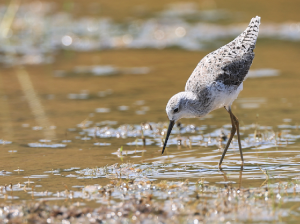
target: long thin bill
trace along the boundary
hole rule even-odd
[[[166,137],[162,151],[162,155],[163,155],[165,148],[166,147],[169,136],[175,123],[175,121],[170,120],[170,121]]]

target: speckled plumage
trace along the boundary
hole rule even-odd
[[[246,30],[231,42],[205,56],[199,63],[189,78],[186,84],[185,89],[186,92],[193,92],[199,96],[202,103],[209,111],[228,105],[222,105],[222,103],[214,103],[213,100],[218,100],[218,91],[222,95],[232,95],[233,92],[238,91],[237,95],[242,89],[241,85],[249,70],[254,58],[254,50],[258,34],[260,22],[260,17],[257,16],[251,20]],[[233,100],[230,99],[228,103],[230,107]]]
[[[254,58],[253,50],[254,50],[258,34],[260,22],[260,17],[254,17],[251,21],[247,29],[231,42],[205,56],[199,63],[191,75],[186,84],[185,91],[190,91],[198,93],[208,84],[214,82],[220,82],[225,85],[229,86],[234,85],[240,85],[243,81],[251,65]]]
[[[182,118],[197,117],[201,117],[218,108],[225,107],[230,115],[232,126],[231,134],[223,153],[219,165],[220,166],[235,132],[237,132],[241,158],[243,163],[243,158],[239,132],[239,122],[231,110],[231,105],[243,88],[243,82],[249,70],[254,58],[254,50],[258,34],[260,22],[260,17],[257,16],[251,19],[250,23],[244,32],[228,44],[205,56],[198,64],[186,83],[185,90],[186,91],[175,94],[169,101],[166,107],[166,111],[170,121],[162,153],[163,154],[171,131],[176,121]]]
[[[243,81],[247,74],[254,58],[254,50],[258,34],[260,22],[260,17],[257,16],[251,20],[245,31],[232,41],[226,45],[207,55],[200,61],[186,83],[185,91],[174,95],[168,102],[166,110],[170,119],[177,120],[184,117],[200,117],[205,115],[211,111],[223,107],[230,107],[232,103],[237,97],[239,93],[243,88]],[[179,108],[180,112],[177,114],[173,112],[175,108]]]

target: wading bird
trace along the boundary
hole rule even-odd
[[[243,157],[239,129],[239,122],[235,115],[232,113],[231,106],[233,102],[243,88],[243,82],[249,70],[254,58],[254,50],[258,34],[260,22],[260,17],[257,16],[251,19],[250,23],[244,32],[242,32],[239,36],[229,43],[205,56],[199,63],[187,81],[184,92],[180,92],[171,97],[166,106],[166,112],[170,121],[166,137],[162,151],[163,155],[170,134],[175,122],[182,118],[201,117],[216,109],[223,107],[227,110],[230,116],[232,125],[231,133],[219,163],[220,168],[225,155],[236,131],[237,133],[240,154],[243,166],[244,161]]]

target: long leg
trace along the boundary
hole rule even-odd
[[[239,149],[242,162],[242,168],[244,163],[244,162],[242,150],[240,138],[239,127],[239,122],[235,115],[232,112],[230,107],[229,106],[227,110],[226,106],[225,108],[228,112],[230,115],[232,126],[231,134],[226,146],[223,152],[221,159],[220,158],[219,168],[221,168],[221,166],[222,160],[223,160],[228,148],[235,133],[235,131],[237,131],[238,139]]]
[[[219,163],[219,167],[221,170],[221,165],[227,151],[229,146],[236,131],[236,127],[235,122],[233,116],[234,116],[231,111],[231,109],[229,106],[227,110],[226,106],[225,108],[228,112],[230,115],[232,126],[231,133],[228,141],[224,150],[221,158]]]
[[[235,115],[230,111],[234,119],[235,124],[237,131],[238,141],[240,154],[242,162],[242,167],[244,163],[244,162],[242,150],[240,138],[239,127],[239,122]]]

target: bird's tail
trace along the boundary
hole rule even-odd
[[[260,18],[261,17],[257,16],[253,18],[252,18],[248,26],[245,31],[238,36],[235,40],[235,41],[239,42],[240,45],[245,45],[243,46],[249,49],[249,48],[253,50],[255,47],[256,42],[258,35],[260,23]]]

